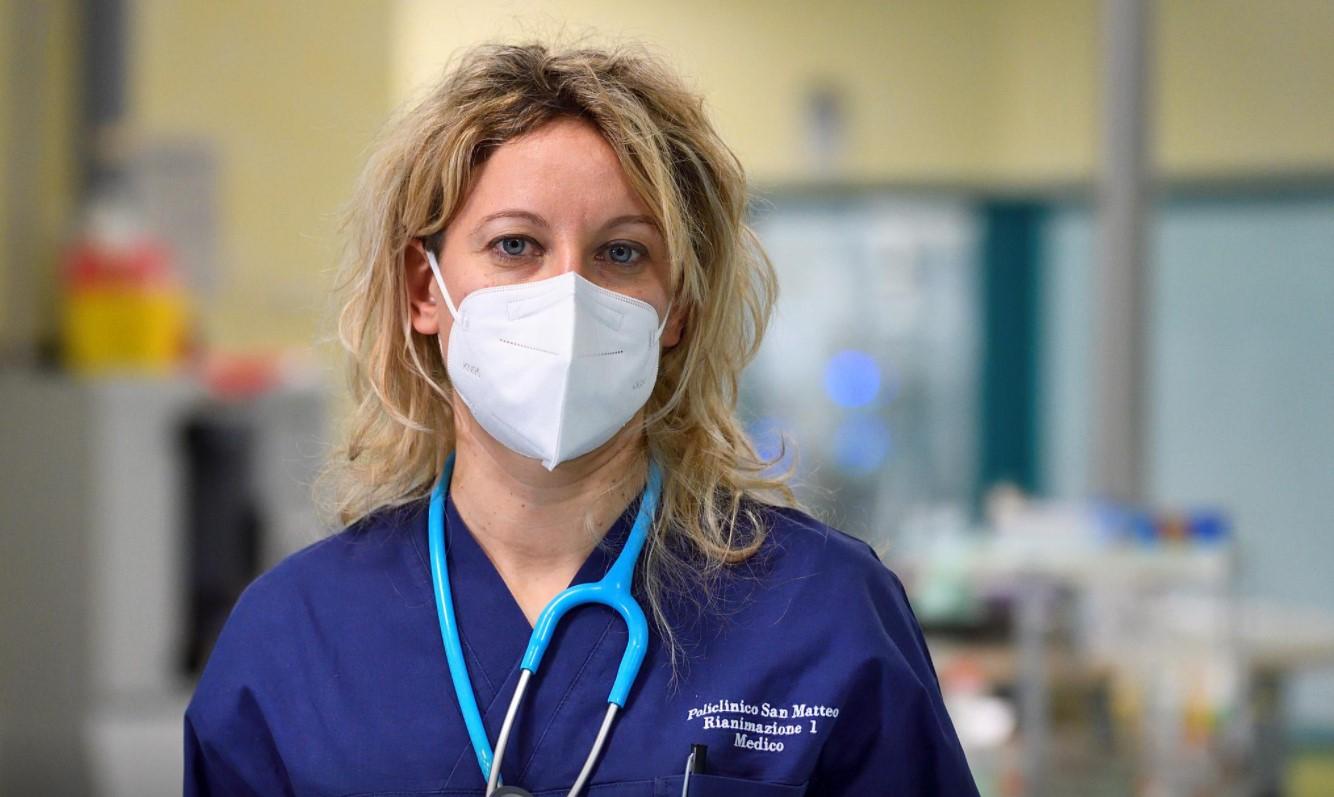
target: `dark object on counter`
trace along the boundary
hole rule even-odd
[[[184,424],[182,435],[186,480],[185,532],[189,582],[186,586],[188,607],[183,666],[188,674],[200,673],[234,604],[247,585],[258,575],[261,522],[254,492],[255,435],[252,426],[244,420],[205,410]]]

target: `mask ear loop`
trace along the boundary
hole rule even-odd
[[[457,321],[459,317],[458,312],[445,285],[435,254],[428,247],[423,245],[431,269],[452,317]]]
[[[447,305],[454,319],[458,320],[458,314],[450,296],[445,286],[441,272],[435,256],[423,239],[422,246],[425,252],[431,269]],[[444,391],[434,380],[427,376],[427,380],[431,382],[443,396]]]
[[[670,313],[674,302],[670,299],[669,302],[660,324],[657,329],[656,338],[660,339],[670,318]]]

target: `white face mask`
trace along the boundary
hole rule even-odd
[[[656,381],[661,336],[666,318],[660,323],[655,309],[646,302],[600,287],[571,271],[545,280],[474,290],[456,308],[447,290],[435,255],[427,249],[429,264],[454,321],[447,352],[447,371],[455,390],[484,429],[497,440],[521,455],[540,460],[548,470],[601,446],[622,428],[648,400]]]

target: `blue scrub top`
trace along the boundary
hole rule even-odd
[[[798,795],[976,795],[976,788],[944,705],[927,649],[900,582],[865,544],[793,510],[763,509],[770,530],[759,554],[722,577],[714,605],[701,611],[682,600],[669,606],[684,655],[674,671],[669,651],[654,633],[644,665],[585,792],[592,797],[679,797],[690,744],[707,744],[708,774],[691,776],[691,797],[794,797]],[[485,787],[447,672],[428,567],[427,501],[374,513],[345,530],[290,556],[247,588],[230,614],[184,717],[185,795],[478,795]],[[624,623],[606,608],[577,609],[561,624],[519,714],[503,764],[504,780],[540,795],[565,795],[593,743],[625,643]],[[446,505],[446,537],[457,617],[476,697],[494,744],[532,627],[449,500]],[[574,583],[597,581],[614,561],[638,507],[637,498],[583,565]]]

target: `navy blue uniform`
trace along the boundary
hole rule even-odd
[[[708,774],[691,778],[692,797],[794,797],[798,795],[976,795],[976,789],[942,700],[934,670],[901,584],[865,544],[793,510],[764,510],[771,529],[760,553],[718,583],[714,604],[701,610],[684,601],[669,603],[684,654],[674,670],[668,648],[653,634],[643,668],[605,748],[586,794],[597,797],[678,797],[691,743],[708,745]],[[185,716],[185,794],[190,795],[477,795],[485,786],[447,672],[428,567],[426,500],[380,512],[297,553],[255,581],[241,596],[219,639]],[[504,780],[540,795],[563,795],[575,778],[596,735],[627,636],[620,617],[602,607],[575,610],[559,627],[520,712],[502,767]],[[499,575],[447,500],[446,538],[457,618],[476,697],[494,743],[515,685],[531,627]],[[580,569],[574,583],[596,581],[609,568],[629,531],[637,500]]]

